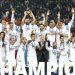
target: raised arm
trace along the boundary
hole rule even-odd
[[[8,24],[8,17],[9,11],[6,11],[6,24]]]
[[[32,23],[35,23],[36,21],[36,19],[32,11],[30,11],[30,15],[29,13],[30,17],[34,18],[33,19]]]
[[[11,22],[15,23],[15,16],[14,18],[15,10],[14,9],[10,10],[12,11],[11,20]]]
[[[72,23],[73,25],[74,19],[74,11],[75,13],[74,8],[71,9],[72,17],[72,18],[70,22],[69,23],[69,27],[71,28]]]
[[[58,21],[59,23],[60,21],[60,16],[61,18],[60,10],[57,15]]]
[[[50,14],[51,14],[50,10],[48,10],[46,14],[45,24],[46,23],[48,26],[48,19]]]
[[[24,17],[22,18],[22,22],[24,25],[25,19],[27,15],[26,10],[24,13]]]

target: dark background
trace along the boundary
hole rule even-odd
[[[33,11],[34,15],[36,15],[40,13],[41,12],[46,12],[49,8],[53,14],[54,15],[55,15],[57,11],[61,10],[62,14],[65,15],[63,14],[67,13],[69,7],[70,10],[71,7],[75,7],[75,0],[0,0],[0,18],[4,15],[7,10],[9,10],[10,12],[11,8],[14,8],[16,12],[16,16],[17,15],[16,17],[19,17],[19,16],[23,17],[23,15],[24,11],[28,8],[27,7]]]

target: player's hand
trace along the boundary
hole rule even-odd
[[[59,19],[60,17],[60,13],[59,11],[57,15],[58,17]]]
[[[47,15],[50,15],[50,10],[48,10],[47,13]]]
[[[26,11],[24,11],[24,15],[26,15]]]
[[[12,8],[12,14],[16,13],[15,12],[14,8],[13,10]]]
[[[74,13],[74,8],[73,9],[72,7],[71,12]]]
[[[9,11],[6,11],[6,15],[10,14],[9,13]]]

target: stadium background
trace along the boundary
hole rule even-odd
[[[5,11],[12,9],[10,8],[15,8],[17,16],[18,15],[19,16],[23,16],[23,12],[28,8],[32,10],[36,16],[39,12],[40,12],[44,12],[45,10],[45,13],[47,9],[51,9],[52,13],[53,11],[53,16],[56,12],[56,11],[61,9],[63,14],[66,12],[67,12],[68,8],[67,10],[67,6],[69,8],[73,7],[71,6],[75,7],[75,0],[0,0],[0,4],[1,2],[0,7],[0,19],[5,13]],[[39,11],[38,13],[37,11],[39,10]],[[65,12],[64,13],[64,11],[65,11]]]

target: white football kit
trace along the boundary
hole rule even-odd
[[[70,42],[69,49],[70,53],[69,58],[70,61],[75,62],[75,44],[71,43]]]
[[[52,45],[54,41],[55,43],[56,35],[54,33],[56,32],[56,27],[53,28],[47,27],[47,37],[51,44]],[[52,32],[53,34],[51,34]],[[50,34],[49,35],[49,33],[50,33]]]
[[[22,27],[23,32],[23,36],[28,38],[27,39],[27,40],[31,40],[31,38],[32,26],[31,24],[27,25],[25,23]]]
[[[29,42],[28,49],[28,62],[30,63],[34,63],[34,66],[37,66],[37,56],[36,51],[36,47],[38,43],[39,42],[33,41],[30,43]]]

